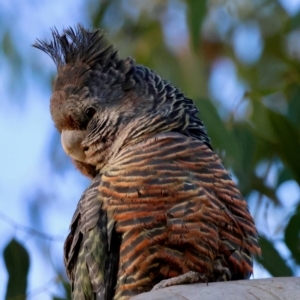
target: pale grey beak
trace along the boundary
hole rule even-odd
[[[62,146],[66,154],[70,156],[72,158],[79,161],[84,162],[86,157],[82,147],[81,144],[86,135],[86,131],[74,130],[63,130],[61,134],[61,140]]]

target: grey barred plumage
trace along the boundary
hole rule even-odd
[[[148,68],[136,64],[132,58],[119,59],[116,50],[108,43],[100,30],[86,30],[80,25],[74,29],[69,28],[61,35],[53,29],[53,42],[38,41],[35,46],[50,55],[57,65],[58,73],[54,83],[50,109],[53,120],[62,137],[63,148],[81,172],[92,178],[92,182],[81,198],[71,223],[71,230],[65,244],[65,264],[72,286],[72,299],[115,299],[122,300],[153,288],[186,282],[248,279],[252,272],[252,256],[260,253],[255,226],[246,202],[212,148],[203,123],[197,115],[198,111],[192,100],[187,98],[180,90]]]

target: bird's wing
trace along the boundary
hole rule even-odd
[[[120,241],[121,236],[115,230],[115,223],[108,218],[106,213],[102,207],[102,202],[99,196],[98,188],[101,181],[100,175],[94,179],[89,187],[83,194],[79,202],[71,223],[71,230],[66,240],[64,250],[65,262],[67,273],[72,285],[72,300],[87,299],[107,300],[112,299],[116,282],[116,275],[118,266]]]
[[[176,276],[191,270],[198,271],[213,272],[214,265],[220,262],[232,271],[232,278],[247,278],[252,271],[252,261],[251,254],[258,254],[260,250],[257,241],[257,235],[254,222],[248,210],[247,204],[218,157],[205,143],[175,132],[159,134],[140,143],[126,148],[111,159],[110,164],[104,169],[99,190],[104,202],[103,207],[112,218],[116,220],[116,230],[124,235],[120,249],[120,263],[116,293],[118,297],[129,296],[151,288],[158,281],[165,278]]]

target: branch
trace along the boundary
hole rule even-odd
[[[35,229],[36,228],[29,227],[18,223],[11,218],[6,215],[0,211],[0,220],[5,222],[13,227],[17,230],[19,230],[28,233],[28,234],[37,236],[37,237],[51,241],[58,242],[62,242],[66,239],[62,236],[58,236],[60,235],[54,236],[53,236]]]
[[[300,277],[276,277],[278,278],[259,279],[209,283],[208,285],[204,283],[173,286],[141,294],[130,299],[135,300],[200,300],[254,300],[260,299],[269,300],[281,300],[285,299],[294,300],[300,299]]]

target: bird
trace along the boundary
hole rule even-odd
[[[50,41],[37,39],[34,46],[49,55],[57,66],[57,74],[53,83],[53,91],[50,101],[50,111],[54,124],[61,136],[62,147],[80,172],[91,179],[90,185],[82,194],[71,222],[70,231],[64,244],[64,260],[67,274],[71,282],[72,300],[87,299],[124,300],[141,293],[178,284],[248,279],[253,274],[253,257],[261,254],[256,227],[247,203],[213,148],[204,124],[198,115],[198,110],[193,101],[170,82],[161,78],[156,72],[142,65],[137,64],[132,57],[120,58],[116,49],[108,41],[102,29],[85,29],[83,25],[79,24],[59,32],[55,27]]]

